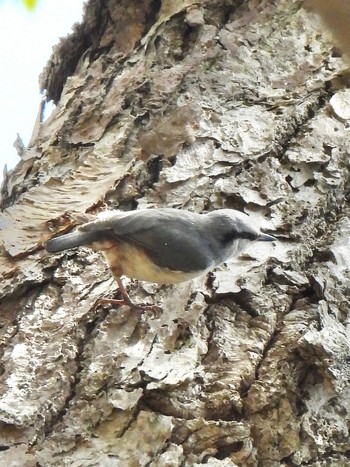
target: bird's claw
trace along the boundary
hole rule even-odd
[[[102,299],[98,299],[96,303],[96,307],[101,306],[109,305],[116,306],[125,305],[131,305],[128,303],[123,299],[118,299],[100,298]]]

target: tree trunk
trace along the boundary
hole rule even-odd
[[[14,466],[190,466],[204,464],[214,466],[341,466],[350,464],[349,305],[349,137],[346,80],[340,73],[345,64],[320,35],[315,17],[301,9],[300,1],[255,0],[251,1],[131,0],[109,1],[89,0],[82,25],[77,25],[73,34],[59,43],[42,75],[41,84],[58,108],[37,129],[19,165],[7,176],[2,188],[1,237],[1,289],[0,464]],[[132,312],[127,306],[103,309],[96,305],[99,298],[113,295],[118,289],[101,255],[84,248],[50,256],[41,246],[44,240],[81,222],[83,218],[106,209],[132,209],[166,206],[202,212],[227,206],[248,213],[264,229],[279,237],[276,243],[250,249],[243,257],[229,261],[206,277],[174,286],[159,286],[122,278],[134,300],[157,303],[164,311],[158,319]]]

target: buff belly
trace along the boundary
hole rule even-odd
[[[149,256],[136,246],[125,242],[116,242],[112,240],[104,240],[106,241],[96,242],[90,245],[95,250],[102,250],[105,258],[114,276],[119,277],[123,275],[140,280],[162,284],[174,284],[190,280],[207,272],[208,271],[190,272],[173,271],[171,269],[159,267],[150,260]]]

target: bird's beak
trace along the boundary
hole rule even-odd
[[[260,233],[260,234],[257,240],[260,241],[276,241],[277,239],[273,236],[268,234]]]

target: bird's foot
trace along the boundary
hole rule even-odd
[[[103,306],[101,307],[108,305],[117,306],[126,305],[130,306],[130,303],[129,303],[123,299],[116,299],[102,298],[98,300],[97,299],[96,306]]]

